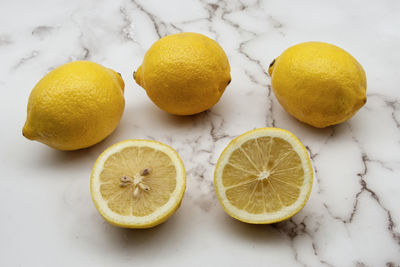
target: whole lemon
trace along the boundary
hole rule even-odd
[[[76,61],[58,67],[43,77],[36,85],[30,95],[27,110],[27,118],[23,130],[23,135],[30,140],[36,140],[56,149],[65,150],[74,150],[89,147],[103,140],[116,128],[122,116],[125,102],[124,97],[124,83],[120,75],[114,71],[92,62],[86,61]]]
[[[340,123],[345,121],[352,117],[366,102],[366,75],[361,65],[349,53],[338,47],[327,43],[319,42],[306,42],[290,47],[272,62],[268,70],[271,77],[272,88],[276,97],[285,110],[299,120],[315,127],[321,128]]]
[[[226,55],[218,43],[211,39],[201,34],[195,33],[180,33],[164,37],[154,43],[146,53],[143,62],[134,75],[136,82],[146,90],[147,94],[156,105],[163,110],[172,114],[181,115],[189,115],[199,113],[210,108],[218,102],[226,87],[231,82],[230,71],[230,66]]]

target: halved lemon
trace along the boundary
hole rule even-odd
[[[182,200],[186,184],[186,174],[182,160],[174,149],[157,141],[143,140],[126,140],[113,145],[104,151],[97,159],[92,170],[90,186],[92,199],[97,209],[104,219],[114,225],[129,228],[147,228],[155,226],[165,221],[176,211]]]
[[[310,194],[313,180],[313,172],[308,154],[305,148],[293,134],[285,130],[277,128],[261,128],[247,132],[231,141],[222,153],[217,163],[214,175],[214,183],[219,201],[226,212],[231,216],[241,221],[256,224],[267,224],[282,221],[291,217],[303,208]]]

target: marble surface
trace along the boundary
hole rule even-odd
[[[1,1],[0,32],[1,145],[0,160],[1,177],[0,182],[0,266],[400,266],[400,52],[400,2],[395,0],[377,1],[214,1],[210,0],[170,1],[119,0],[113,1],[77,0],[39,1]],[[310,199],[304,209],[290,220],[273,225],[261,226],[243,224],[226,215],[217,201],[212,182],[213,172],[218,156],[231,139],[246,131],[264,126],[274,126],[293,131],[308,148],[315,171],[315,179]],[[41,77],[56,66],[77,59],[91,60],[119,71],[125,80],[126,109],[120,124],[114,133],[103,142],[91,148],[74,152],[60,152],[23,138],[21,132],[25,119],[29,92]],[[105,148],[119,141],[132,138],[156,139],[174,147],[182,157],[188,173],[187,189],[181,207],[171,219],[158,227],[147,230],[125,230],[108,225],[98,214],[90,198],[89,177],[94,161]],[[368,103],[350,121],[334,127],[316,129],[296,121],[283,110],[272,93],[266,68],[274,58],[290,45],[311,40],[330,42],[347,50],[365,67],[368,80]],[[232,69],[232,81],[218,104],[209,111],[190,117],[171,116],[156,108],[132,78],[132,73],[140,64],[146,49],[160,37],[183,31],[201,32],[218,41],[227,53]]]

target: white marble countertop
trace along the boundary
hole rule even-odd
[[[0,185],[0,266],[341,266],[400,266],[400,30],[399,1],[299,1],[149,1],[42,0],[1,2],[0,35],[1,142],[0,163],[1,174]],[[212,181],[216,159],[231,139],[246,131],[264,126],[275,126],[292,131],[309,149],[316,175],[310,199],[303,210],[290,220],[274,225],[248,225],[232,219],[223,211],[216,198]],[[125,80],[126,109],[120,125],[110,137],[92,148],[74,152],[60,152],[22,137],[21,131],[26,115],[26,106],[30,90],[44,74],[59,65],[77,59],[91,60],[119,71]],[[171,219],[158,227],[147,230],[130,230],[113,227],[104,221],[94,208],[89,191],[89,177],[94,160],[105,148],[119,141],[133,138],[155,139],[173,146],[183,158],[188,174],[187,189],[181,207]],[[313,40],[323,41],[335,44],[350,52],[365,68],[368,81],[368,103],[351,120],[335,127],[316,129],[296,121],[283,110],[272,93],[266,69],[270,62],[286,48],[299,42]],[[182,31],[200,32],[218,41],[227,53],[232,69],[232,81],[218,104],[209,111],[190,117],[171,116],[156,108],[132,78],[132,73],[140,64],[146,49],[160,37]]]

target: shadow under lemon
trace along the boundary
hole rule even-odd
[[[144,253],[148,253],[150,248],[170,246],[170,242],[178,242],[181,236],[183,240],[185,236],[184,230],[182,231],[185,219],[183,214],[180,215],[179,209],[166,221],[151,228],[143,229],[137,229],[123,228],[112,225],[107,222],[96,212],[96,216],[99,216],[94,223],[101,224],[96,226],[98,233],[98,238],[101,238],[102,242],[106,243],[113,248],[117,248],[118,254],[125,254],[127,253],[132,256],[139,255],[143,255]],[[96,243],[98,240],[94,240]]]
[[[227,227],[225,229],[230,232],[230,235],[235,235],[242,240],[246,240],[247,242],[264,243],[274,244],[283,243],[287,242],[287,238],[291,239],[297,236],[298,232],[302,230],[298,226],[299,224],[294,223],[296,215],[286,220],[279,222],[271,224],[251,224],[239,221],[225,214],[224,223]],[[293,224],[293,227],[289,226]]]
[[[107,148],[113,144],[119,141],[119,137],[123,128],[119,124],[114,131],[107,137],[98,143],[87,148],[79,149],[78,150],[66,151],[54,149],[42,144],[42,143],[35,142],[35,145],[41,146],[43,150],[43,154],[39,157],[32,157],[32,160],[37,161],[40,166],[45,167],[54,168],[71,166],[76,168],[80,166],[85,167],[85,166],[90,170],[99,155]]]

